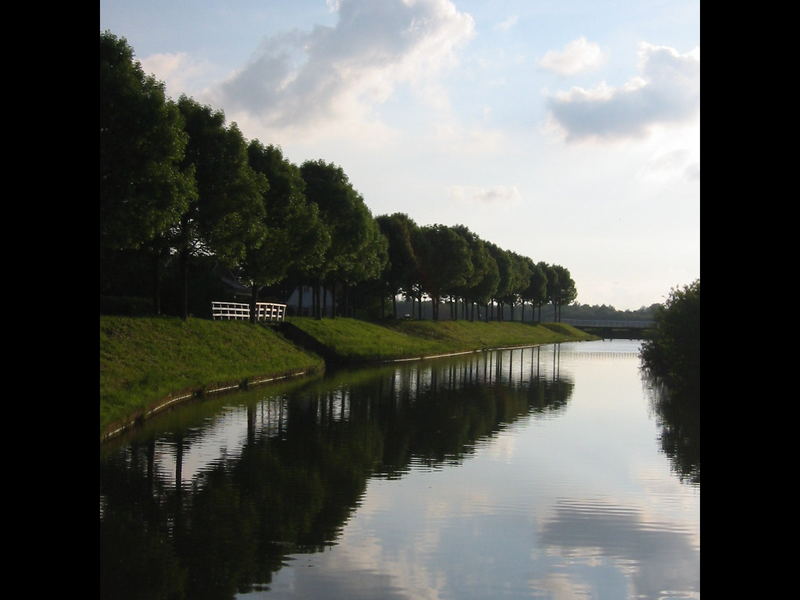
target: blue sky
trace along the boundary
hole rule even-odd
[[[278,145],[293,163],[319,158],[341,165],[375,216],[403,211],[420,224],[461,224],[503,248],[568,268],[577,284],[578,302],[632,309],[664,300],[671,289],[699,278],[700,248],[699,165],[699,1],[674,0],[625,2],[560,0],[269,0],[209,1],[100,0],[100,28],[126,38],[146,71],[164,82],[173,99],[183,93],[225,112],[228,122],[236,122],[247,138]]]

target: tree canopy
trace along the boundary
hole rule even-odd
[[[100,34],[101,111],[100,138],[101,159],[100,238],[102,271],[108,273],[123,266],[131,277],[112,287],[134,297],[142,293],[136,274],[148,269],[153,272],[153,305],[158,313],[162,266],[177,283],[169,288],[184,319],[189,315],[190,265],[204,270],[222,265],[250,290],[250,303],[255,303],[264,287],[313,285],[315,314],[322,316],[327,297],[324,287],[333,292],[332,316],[353,294],[373,296],[377,302],[361,302],[362,306],[383,306],[385,299],[403,294],[418,301],[421,315],[423,295],[430,299],[434,318],[439,318],[439,304],[449,300],[455,319],[459,301],[463,312],[497,308],[497,318],[503,318],[503,307],[516,305],[552,303],[558,320],[560,307],[577,299],[576,285],[566,267],[538,262],[484,239],[464,225],[418,225],[408,214],[398,212],[375,217],[340,165],[322,159],[305,161],[299,166],[289,161],[277,145],[246,139],[236,123],[228,123],[223,112],[183,95],[176,102],[166,97],[163,84],[145,73],[125,40],[107,32]],[[149,260],[147,267],[124,267]],[[194,283],[208,275],[197,274]]]
[[[188,140],[182,116],[174,102],[166,98],[163,84],[143,72],[126,40],[106,32],[100,35],[100,81],[102,92],[100,100],[100,227],[101,247],[111,249],[142,248],[174,226],[196,195],[194,175],[182,162]]]

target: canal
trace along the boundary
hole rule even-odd
[[[641,373],[637,340],[605,340],[479,353],[466,356],[336,371],[314,378],[273,384],[180,407],[103,446],[100,458],[100,545],[101,597],[118,599],[453,599],[535,598],[548,599],[699,599],[700,487],[698,404],[677,399]]]

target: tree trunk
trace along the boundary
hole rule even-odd
[[[160,284],[161,276],[161,262],[160,251],[154,251],[153,272],[153,287],[152,291],[153,295],[153,310],[155,315],[161,315],[160,298],[160,294],[161,288]]]
[[[187,320],[188,316],[188,264],[189,252],[188,248],[185,248],[180,251],[179,256],[180,288],[180,315],[183,320]]]
[[[315,319],[320,320],[322,317],[322,307],[321,309],[322,300],[320,296],[321,282],[319,279],[316,279],[314,287],[314,293],[316,298],[314,311],[315,315]]]
[[[395,321],[397,318],[397,307],[396,294],[392,294],[392,298],[393,314]]]
[[[303,316],[303,284],[301,283],[298,289],[298,316]]]

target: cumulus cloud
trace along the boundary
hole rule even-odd
[[[219,86],[216,92],[219,103],[273,128],[305,128],[338,121],[368,121],[373,107],[389,98],[398,85],[405,83],[422,90],[435,88],[431,76],[454,61],[456,48],[474,34],[474,21],[470,15],[458,11],[450,0],[339,0],[327,3],[330,8],[338,10],[338,21],[334,27],[318,26],[309,32],[293,31],[266,39],[247,65]],[[436,93],[429,90],[428,97],[435,97]]]
[[[566,44],[562,51],[548,51],[538,63],[541,67],[562,75],[572,75],[595,68],[601,64],[604,59],[604,55],[597,44],[589,42],[584,36]]]
[[[190,95],[199,95],[210,80],[220,74],[215,72],[215,67],[209,63],[197,61],[185,53],[160,53],[151,55],[140,60],[141,65],[144,72],[152,75],[158,80],[164,83],[168,96],[175,98],[183,93]]]
[[[518,16],[514,15],[496,24],[493,29],[499,31],[506,31],[510,29],[516,25],[518,21]]]
[[[684,122],[696,114],[699,109],[699,52],[695,51],[682,55],[672,48],[643,43],[640,47],[640,75],[633,78],[619,88],[610,87],[603,82],[591,90],[574,87],[568,92],[561,92],[547,101],[554,122],[565,132],[568,141],[591,138],[604,139],[644,137],[653,125]]]
[[[641,169],[639,175],[642,179],[661,181],[672,179],[676,176],[680,177],[688,181],[695,181],[699,180],[699,163],[694,160],[688,149],[678,149],[656,155],[646,162]]]
[[[516,186],[506,186],[502,185],[492,186],[472,186],[456,185],[448,188],[448,195],[451,201],[459,203],[498,206],[513,206],[518,205],[521,201],[521,194]]]

